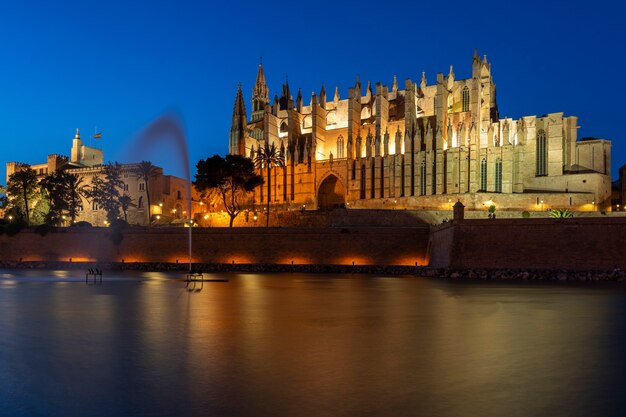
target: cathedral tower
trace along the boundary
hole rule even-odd
[[[251,121],[256,121],[262,119],[265,112],[265,107],[269,102],[269,91],[266,84],[262,63],[260,63],[258,69],[256,81],[252,91],[252,108]]]
[[[239,84],[233,111],[230,133],[229,153],[233,155],[246,155],[245,150],[245,142],[247,122],[247,117],[242,93],[241,84]]]

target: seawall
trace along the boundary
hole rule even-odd
[[[359,265],[404,266],[426,265],[428,260],[426,254],[430,228],[422,223],[412,227],[265,228],[194,228],[192,232],[192,258],[194,263],[213,264],[242,264]],[[113,262],[188,263],[188,228],[174,228],[129,228],[118,231],[111,228],[72,228],[54,229],[43,236],[32,230],[23,230],[13,236],[0,235],[0,261],[6,262],[61,261],[109,263]]]
[[[431,267],[465,270],[463,269],[524,269],[607,270],[626,268],[626,218],[597,218],[544,219],[527,219],[465,220],[459,223],[450,223],[434,227],[431,234],[431,245],[432,250]]]

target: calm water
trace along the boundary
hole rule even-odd
[[[77,273],[56,272],[0,271],[0,416],[484,416],[626,416],[626,286],[592,285],[461,284],[410,278],[391,278],[349,275],[229,275],[230,282],[205,284],[203,291],[188,293],[174,275],[155,273],[106,276],[103,285],[85,285]]]

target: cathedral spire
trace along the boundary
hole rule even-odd
[[[394,77],[392,87],[392,92],[397,92],[398,88],[397,78],[395,74]]]
[[[234,106],[232,118],[232,122],[230,132],[230,140],[229,153],[232,154],[245,155],[245,132],[247,125],[247,118],[243,96],[242,92],[241,83],[239,83]]]
[[[326,93],[325,88],[323,83],[320,92],[320,105],[323,107],[321,108],[325,108],[326,104]]]
[[[301,112],[302,110],[302,97],[301,90],[299,87],[298,92],[298,94],[296,100],[296,108],[298,112]]]
[[[334,94],[334,98],[333,99],[334,101],[338,101],[340,100],[340,96],[338,86],[336,86]]]
[[[255,84],[252,90],[252,121],[259,120],[263,118],[264,110],[266,105],[269,104],[269,91],[266,84],[264,72],[262,62],[260,62],[258,68],[257,75]]]

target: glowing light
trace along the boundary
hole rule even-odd
[[[204,217],[205,220],[208,220],[209,219],[209,215],[207,214],[205,214]]]

